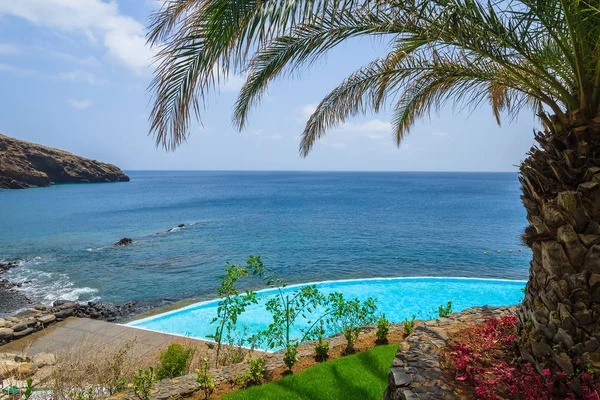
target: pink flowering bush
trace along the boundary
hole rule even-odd
[[[460,333],[461,340],[453,345],[449,354],[450,362],[449,371],[455,375],[455,379],[473,390],[478,399],[486,400],[503,399],[508,398],[534,400],[546,400],[551,399],[555,382],[559,381],[565,384],[569,391],[566,399],[573,400],[582,398],[586,400],[599,400],[600,384],[596,383],[591,373],[577,371],[576,376],[568,377],[564,374],[558,373],[553,376],[547,368],[540,376],[530,363],[523,364],[517,361],[515,329],[517,318],[510,314],[499,318],[488,318],[483,326],[475,326]],[[575,379],[583,395],[575,395],[573,389]]]

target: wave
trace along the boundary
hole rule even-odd
[[[76,287],[74,283],[70,280],[69,276],[63,273],[41,270],[38,266],[54,261],[51,257],[37,256],[17,261],[19,267],[13,268],[5,274],[5,278],[14,283],[20,285],[14,288],[21,292],[31,299],[46,304],[50,304],[55,301],[60,299],[72,301],[98,301],[101,297],[93,295],[99,290],[89,287]]]
[[[113,246],[100,246],[102,247],[92,248],[86,248],[85,251],[90,252],[101,252],[109,249]]]

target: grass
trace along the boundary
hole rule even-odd
[[[267,400],[271,399],[276,400],[284,399],[289,400],[328,400],[332,399],[357,400],[381,399],[386,386],[390,367],[399,345],[395,344],[376,347],[368,351],[334,360],[314,366],[294,375],[288,376],[278,381],[238,391],[225,396],[221,399],[228,400],[249,400],[256,399]]]

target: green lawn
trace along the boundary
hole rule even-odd
[[[364,400],[375,399],[380,400],[387,385],[388,373],[398,345],[386,345],[376,347],[366,352],[344,357],[317,365],[299,373],[285,377],[279,381],[253,387],[226,395],[221,399],[232,400],[247,400],[254,399],[267,400],[271,399],[278,400],[284,399],[289,400],[333,400],[337,399],[350,400]]]

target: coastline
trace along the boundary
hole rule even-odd
[[[5,263],[0,263],[0,317],[12,315],[27,307],[33,306],[34,302],[22,292],[16,289],[21,283],[12,282],[5,278],[3,275],[11,269],[19,266],[19,264],[15,262],[7,262]]]

